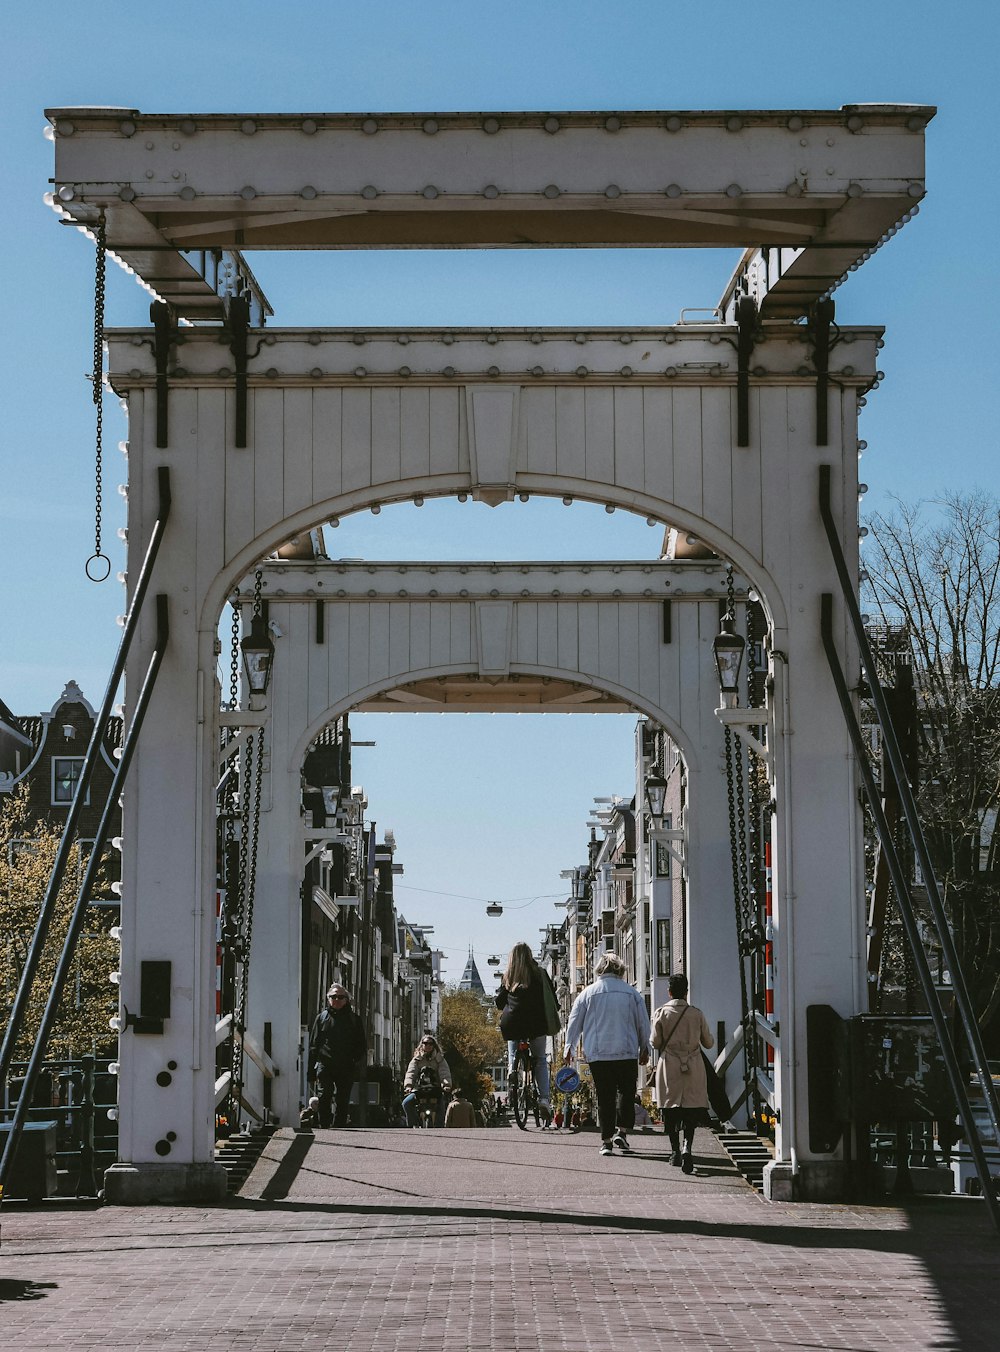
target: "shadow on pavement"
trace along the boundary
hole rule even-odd
[[[314,1140],[310,1136],[295,1138],[259,1199],[235,1197],[227,1205],[238,1211],[404,1219],[471,1220],[552,1227],[561,1231],[624,1231],[638,1234],[680,1236],[779,1247],[816,1255],[802,1264],[821,1262],[821,1251],[872,1254],[868,1268],[874,1296],[877,1292],[879,1273],[878,1255],[909,1258],[920,1263],[937,1290],[941,1308],[955,1334],[929,1345],[940,1352],[997,1347],[996,1330],[1000,1321],[1000,1284],[997,1280],[1000,1239],[992,1229],[985,1207],[961,1197],[917,1198],[904,1207],[889,1202],[886,1206],[838,1204],[773,1208],[762,1201],[758,1221],[712,1221],[686,1217],[661,1217],[489,1205],[414,1202],[348,1203],[286,1199]],[[875,1220],[882,1209],[906,1215],[906,1225],[889,1228]],[[728,1174],[728,1169],[699,1164],[698,1172]],[[841,1226],[837,1214],[846,1212],[851,1222]],[[640,1158],[659,1161],[650,1151]],[[796,1220],[783,1219],[791,1209]],[[873,1214],[873,1223],[866,1223],[866,1213]]]
[[[297,1133],[272,1176],[262,1191],[260,1201],[267,1202],[286,1198],[289,1190],[304,1162],[315,1139],[313,1133]]]
[[[0,1279],[0,1302],[40,1300],[46,1298],[49,1292],[58,1289],[58,1283],[42,1283],[29,1280],[11,1279]]]

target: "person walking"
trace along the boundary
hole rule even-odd
[[[547,1051],[547,1039],[553,1030],[546,1013],[546,994],[550,997],[551,1008],[557,1008],[557,997],[547,972],[537,964],[527,943],[519,942],[510,951],[504,976],[495,998],[495,1004],[501,1012],[499,1023],[501,1033],[508,1041],[508,1070],[513,1074],[518,1041],[529,1041],[535,1068],[535,1076],[539,1097],[539,1110],[548,1117],[550,1113],[550,1072]]]
[[[661,1054],[656,1068],[655,1083],[656,1100],[662,1111],[665,1130],[671,1142],[671,1164],[680,1165],[686,1175],[694,1172],[693,1143],[696,1126],[709,1125],[707,1079],[701,1048],[712,1048],[714,1041],[703,1012],[686,1001],[689,989],[687,977],[679,973],[669,977],[668,988],[671,999],[654,1013],[650,1045]],[[681,1150],[680,1133],[683,1128],[683,1154]]]
[[[363,1021],[351,1007],[349,994],[342,984],[335,982],[328,989],[326,1006],[317,1016],[310,1031],[310,1079],[316,1082],[319,1088],[316,1116],[320,1127],[331,1127],[331,1103],[336,1093],[336,1107],[332,1125],[338,1128],[347,1127],[350,1095],[357,1076],[358,1066],[367,1055],[367,1037]]]
[[[625,963],[616,953],[606,951],[596,963],[594,981],[577,995],[566,1028],[565,1064],[572,1063],[575,1048],[582,1039],[584,1055],[588,1061],[596,1092],[602,1156],[612,1156],[614,1145],[627,1154],[631,1150],[627,1134],[634,1128],[635,1102],[639,1065],[648,1063],[650,1023],[644,1000],[635,988],[625,980]]]
[[[480,1125],[473,1104],[465,1098],[460,1087],[456,1086],[453,1090],[451,1100],[447,1108],[445,1118],[445,1126],[449,1128],[475,1128]]]

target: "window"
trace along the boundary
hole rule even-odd
[[[671,959],[670,944],[670,923],[668,919],[658,919],[656,923],[656,961],[658,977],[665,977],[670,975],[670,963]]]
[[[669,878],[671,875],[671,858],[667,844],[660,842],[656,842],[655,847],[656,858],[655,863],[655,876],[661,878]]]
[[[38,845],[36,841],[20,838],[12,838],[7,844],[7,853],[8,863],[12,868],[17,866],[18,859],[23,856],[30,856],[38,853]]]
[[[671,857],[669,845],[664,841],[654,839],[654,847],[653,870],[654,876],[658,878],[671,878]],[[672,813],[666,813],[663,819],[664,830],[673,830],[673,818]]]
[[[52,781],[51,804],[56,805],[71,805],[84,763],[84,757],[52,757]],[[84,802],[89,805],[89,789]]]

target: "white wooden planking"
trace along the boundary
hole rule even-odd
[[[674,602],[674,635],[671,643],[663,643],[661,601],[566,598],[521,598],[511,601],[461,601],[446,597],[430,600],[326,601],[326,639],[316,643],[314,605],[271,598],[270,615],[279,628],[274,682],[287,681],[302,693],[289,725],[297,723],[299,732],[288,742],[289,772],[298,764],[308,743],[327,722],[356,705],[373,690],[452,673],[554,675],[622,693],[638,708],[665,724],[696,763],[698,755],[684,728],[700,710],[699,701],[706,670],[711,675],[711,638],[717,630],[717,604]],[[307,673],[302,680],[303,654]]]

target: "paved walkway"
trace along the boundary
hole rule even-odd
[[[329,1348],[336,1352],[521,1352],[767,1350],[990,1349],[1000,1348],[1000,1248],[981,1202],[967,1198],[926,1199],[908,1211],[897,1207],[767,1205],[742,1182],[708,1132],[698,1133],[699,1173],[688,1178],[669,1164],[663,1136],[637,1135],[635,1157],[600,1158],[595,1137],[507,1130],[418,1132],[371,1130],[276,1134],[238,1198],[223,1207],[104,1208],[63,1204],[4,1208],[0,1249],[0,1349],[158,1348],[165,1352],[257,1352]]]

